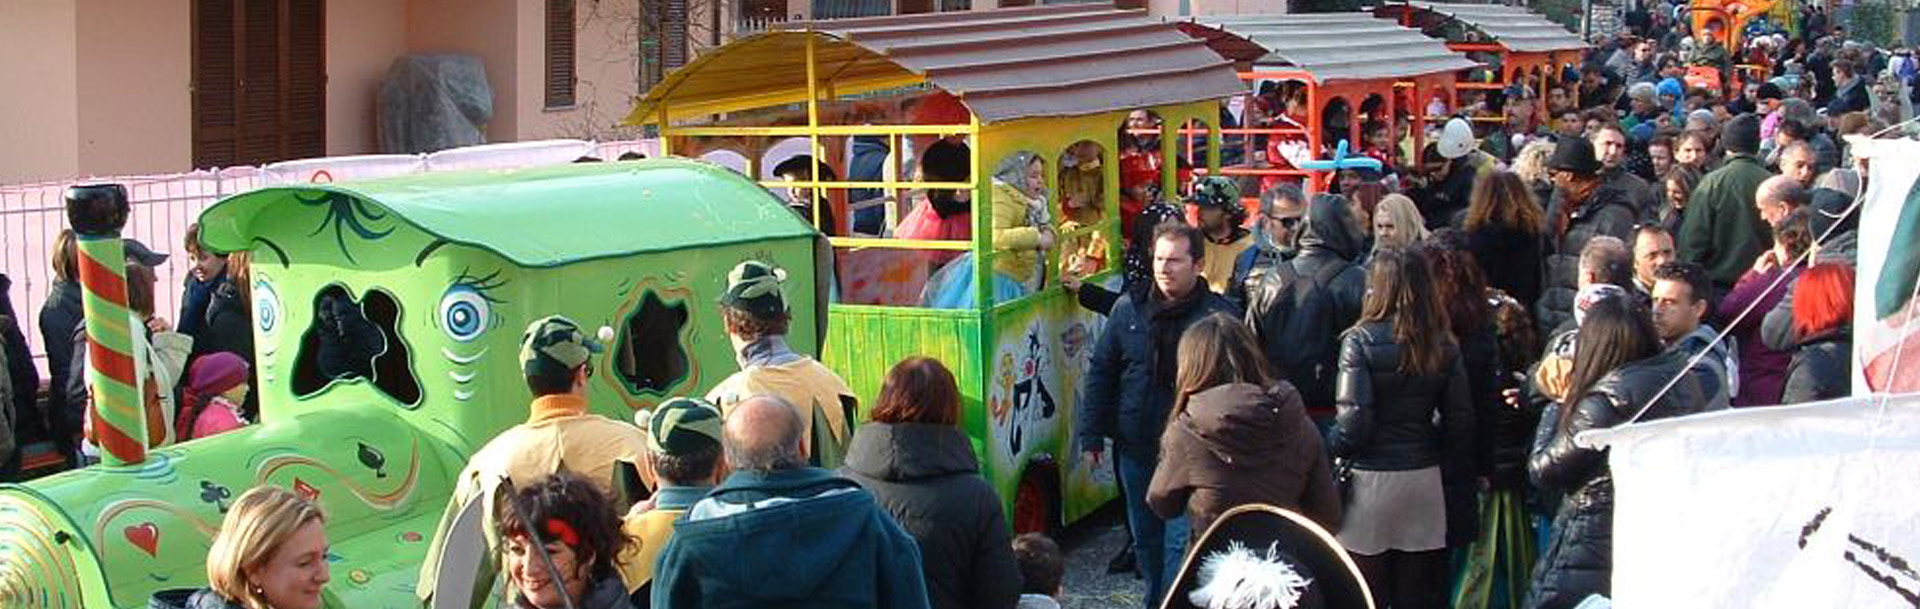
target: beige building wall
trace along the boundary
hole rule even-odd
[[[543,1],[522,2],[520,8],[518,68],[521,76],[516,79],[518,123],[517,140],[556,138],[613,138],[625,132],[618,124],[633,107],[633,99],[639,94],[637,61],[639,0],[601,0],[596,3],[576,3],[576,102],[572,107],[551,109],[545,107],[545,41]]]
[[[130,3],[119,0],[77,0],[78,45],[77,88],[78,172],[89,176],[178,172],[191,166],[191,0],[152,0]]]
[[[407,52],[408,3],[392,0],[326,0],[327,64],[327,150],[330,155],[370,154],[380,152],[377,130],[379,90],[393,61]]]
[[[22,93],[0,97],[0,184],[92,175],[163,173],[190,170],[192,146],[192,0],[0,0],[0,82],[17,83]],[[576,104],[567,108],[545,109],[543,90],[545,36],[543,0],[327,0],[327,152],[333,155],[377,153],[377,96],[392,60],[406,53],[464,53],[481,57],[495,95],[495,117],[488,126],[488,140],[497,142],[557,137],[608,138],[632,136],[618,125],[638,95],[637,42],[639,0],[602,0],[578,3]]]
[[[0,41],[5,41],[0,62],[0,82],[8,83],[6,95],[0,95],[0,183],[14,183],[74,175],[78,170],[78,109],[73,102],[77,91],[76,6],[70,2],[35,0],[31,1],[0,1]]]
[[[456,53],[479,56],[485,65],[489,83],[494,92],[494,118],[487,127],[489,141],[512,141],[518,129],[517,115],[505,92],[514,91],[517,83],[516,44],[509,42],[517,40],[516,24],[518,13],[515,0],[409,0],[406,4],[406,53]],[[536,4],[525,0],[520,0],[519,4]]]

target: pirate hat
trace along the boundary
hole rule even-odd
[[[1190,551],[1161,609],[1203,609],[1251,607],[1350,609],[1373,609],[1373,599],[1358,568],[1332,534],[1299,514],[1268,505],[1254,504],[1234,508],[1217,519]]]

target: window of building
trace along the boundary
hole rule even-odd
[[[545,108],[564,108],[576,105],[576,28],[574,0],[546,0],[544,92],[545,90]]]
[[[323,0],[194,0],[192,20],[192,155],[195,168],[262,164],[281,160],[326,156],[326,117],[325,17]]]

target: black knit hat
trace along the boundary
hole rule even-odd
[[[1720,142],[1727,151],[1742,154],[1757,154],[1760,144],[1760,121],[1754,114],[1744,114],[1730,120],[1723,128]]]
[[[1549,169],[1568,171],[1578,174],[1589,175],[1597,174],[1602,168],[1602,164],[1598,161],[1591,142],[1584,138],[1560,138],[1548,162]]]
[[[1784,93],[1779,86],[1771,82],[1763,82],[1758,88],[1756,98],[1759,100],[1781,100],[1785,98]]]

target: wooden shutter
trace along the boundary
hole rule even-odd
[[[195,0],[193,30],[193,164],[198,168],[261,164],[283,160],[325,155],[325,29],[324,0]]]
[[[238,160],[237,71],[236,1],[232,0],[195,0],[193,9],[192,78],[192,130],[193,164],[195,168],[236,165]]]
[[[262,159],[274,159],[282,153],[281,129],[282,123],[283,67],[280,33],[283,15],[279,0],[244,0],[237,29],[241,40],[239,95],[238,101],[240,122],[239,155],[241,162],[251,164]]]
[[[575,9],[574,0],[546,0],[545,80],[545,107],[550,108],[575,106]]]
[[[666,0],[662,3],[664,8],[661,55],[662,64],[668,72],[683,66],[689,61],[689,49],[690,9],[688,0]],[[717,1],[711,10],[719,11]]]
[[[285,122],[282,132],[285,136],[284,158],[306,158],[326,156],[326,124],[325,13],[323,0],[286,0],[288,9],[285,30]]]

